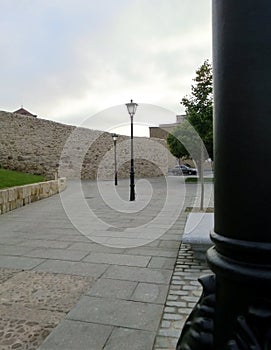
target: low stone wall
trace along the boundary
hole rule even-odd
[[[0,190],[0,214],[2,214],[15,209],[23,206],[32,202],[46,198],[64,190],[66,187],[66,178],[58,178],[60,179],[26,185],[8,188],[6,189]]]

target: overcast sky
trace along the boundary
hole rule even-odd
[[[180,103],[182,97],[190,93],[196,69],[207,59],[211,60],[211,0],[12,0],[0,0],[1,9],[0,36],[1,51],[0,60],[1,73],[0,110],[13,111],[22,106],[26,109],[42,118],[74,125],[87,124],[95,129],[110,130],[129,122],[129,117],[124,105],[132,99],[139,104],[135,122],[145,125],[174,122],[176,114],[182,114],[184,110]],[[110,118],[110,123],[104,122],[106,118]]]

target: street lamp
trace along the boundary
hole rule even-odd
[[[116,143],[118,136],[116,133],[112,133],[114,134],[111,134],[114,144],[114,158],[115,174],[115,185],[118,185],[117,176],[117,162],[116,147]]]
[[[226,350],[271,349],[271,268],[270,201],[271,196],[270,177],[269,172],[255,173],[252,181],[248,174],[251,170],[251,159],[257,158],[259,164],[271,159],[271,149],[270,145],[271,123],[270,115],[271,107],[271,71],[270,67],[271,55],[270,43],[271,31],[270,21],[271,15],[271,0],[265,0],[255,3],[255,0],[240,1],[228,0],[214,0],[212,4],[213,22],[213,56],[215,140],[214,154],[215,164],[214,200],[215,204],[214,221],[214,229],[210,236],[215,245],[207,251],[207,263],[214,274],[202,277],[203,290],[202,295],[183,328],[182,334],[177,346],[177,350],[189,349],[194,350]],[[234,177],[228,174],[228,164],[236,170]]]
[[[133,147],[133,118],[136,112],[136,111],[138,104],[134,103],[132,99],[131,102],[126,104],[127,109],[129,114],[131,118],[131,157],[130,176],[130,201],[134,201],[135,199],[135,192],[134,173],[134,166]]]

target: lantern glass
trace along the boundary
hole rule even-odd
[[[132,99],[131,102],[126,104],[128,112],[130,115],[131,116],[133,116],[136,112],[136,111],[138,104],[134,103]]]
[[[113,141],[116,141],[118,137],[118,135],[114,133],[112,134],[111,135],[113,139]]]

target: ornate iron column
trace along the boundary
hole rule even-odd
[[[178,350],[198,350],[202,349],[215,350],[271,350],[271,178],[270,173],[271,149],[271,0],[213,0],[213,57],[215,120],[215,227],[211,237],[215,245],[207,254],[208,263],[214,275],[203,278],[203,295],[186,323],[177,347]]]

